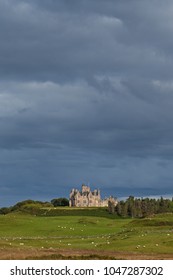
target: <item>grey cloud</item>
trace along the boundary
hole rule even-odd
[[[56,192],[63,193],[72,186],[89,181],[92,185],[103,187],[104,191],[109,190],[140,190],[145,189],[152,192],[165,186],[165,190],[170,191],[172,182],[173,137],[172,128],[173,119],[172,110],[173,105],[172,52],[172,1],[137,1],[89,0],[73,1],[57,0],[43,1],[0,0],[0,150],[1,154],[0,163],[0,172],[4,197],[6,188],[11,190],[14,197],[18,196],[22,188],[22,197],[26,194],[36,196],[42,190],[43,198],[48,194],[48,188],[53,196]]]
[[[79,149],[101,150],[110,152],[126,154],[145,157],[151,154],[164,154],[165,150],[169,148],[171,155],[172,139],[172,115],[170,111],[165,111],[162,105],[164,100],[163,91],[155,98],[156,92],[152,84],[142,84],[136,81],[126,82],[114,81],[107,80],[105,86],[105,79],[100,80],[101,85],[93,87],[81,82],[69,85],[62,85],[51,83],[29,83],[13,84],[7,100],[5,94],[0,96],[3,102],[3,95],[7,105],[8,105],[0,120],[1,132],[1,137],[0,142],[2,147],[18,149],[23,148],[28,146],[37,148],[50,147],[60,149],[62,145],[75,147]],[[99,89],[104,82],[102,94]],[[170,95],[167,106],[172,99]],[[139,91],[142,87],[142,93]],[[17,113],[20,111],[24,113]]]
[[[142,16],[141,21],[141,25],[134,23],[140,19],[136,10],[131,8],[127,15],[131,16],[131,22],[126,22],[123,17],[123,13],[127,14],[128,5],[112,1],[108,4],[98,5],[102,8],[102,12],[98,7],[97,0],[84,6],[91,7],[86,13],[80,13],[80,5],[76,1],[73,7],[67,2],[63,6],[61,1],[52,2],[43,9],[44,3],[38,1],[37,6],[32,2],[24,1],[26,2],[17,1],[12,4],[11,0],[5,10],[3,5],[0,13],[3,13],[0,32],[2,41],[0,48],[1,54],[1,76],[5,76],[10,78],[27,79],[35,80],[34,79],[59,81],[75,79],[80,77],[85,78],[98,74],[110,74],[133,75],[139,73],[143,75],[154,76],[168,72],[172,69],[172,65],[168,66],[165,55],[160,52],[158,47],[145,40],[149,33],[153,37],[152,33],[155,28],[150,22],[147,24],[149,16],[147,11],[143,10],[143,4],[138,6],[136,1],[132,1],[132,7],[137,4],[137,10]],[[170,44],[170,32],[167,32],[167,38],[158,35],[160,42],[165,41]],[[104,6],[111,7],[114,12],[113,15],[106,11],[103,14]],[[142,23],[146,23],[146,28],[150,25],[150,30],[141,38],[145,31],[145,24]],[[158,65],[157,69],[153,67],[156,63]],[[54,11],[48,9],[51,5]],[[92,12],[92,7],[98,11]],[[144,39],[145,43],[138,44]],[[146,6],[152,5],[147,2]],[[163,56],[162,60],[159,58]]]

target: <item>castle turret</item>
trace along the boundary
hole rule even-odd
[[[82,193],[89,193],[90,191],[90,187],[86,186],[87,185],[82,185]]]

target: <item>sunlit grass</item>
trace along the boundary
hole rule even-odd
[[[99,253],[103,251],[137,252],[144,253],[173,253],[173,215],[169,214],[155,215],[155,216],[143,219],[126,219],[115,217],[110,217],[108,213],[103,214],[103,209],[102,208],[100,217],[97,209],[97,216],[93,216],[93,211],[90,217],[90,210],[87,217],[85,209],[85,215],[80,215],[81,209],[70,210],[63,215],[63,209],[61,213],[62,215],[54,216],[33,216],[26,214],[13,213],[6,215],[0,215],[0,249],[11,248],[24,248],[57,249],[77,249],[92,250]],[[59,213],[62,209],[58,209]]]

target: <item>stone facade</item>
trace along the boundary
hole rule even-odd
[[[93,191],[90,190],[90,187],[86,186],[87,185],[82,185],[82,190],[80,191],[77,189],[72,189],[70,194],[69,205],[71,207],[104,207],[108,206],[108,203],[109,199],[105,199],[103,200],[101,199],[100,190],[97,189]]]

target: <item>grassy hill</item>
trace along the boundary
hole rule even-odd
[[[35,215],[31,215],[26,212],[12,212],[6,215],[0,215],[0,259],[12,257],[14,252],[23,252],[23,258],[26,258],[26,252],[32,259],[39,250],[39,258],[51,258],[51,254],[57,256],[60,252],[72,255],[78,254],[80,259],[85,254],[96,255],[101,258],[105,257],[110,258],[118,253],[118,259],[123,254],[128,253],[130,258],[134,253],[137,258],[143,254],[152,258],[161,258],[172,255],[173,258],[173,214],[162,214],[154,215],[150,217],[141,219],[124,218],[120,218],[107,212],[105,208],[60,208],[42,207]],[[9,252],[8,256],[5,257],[4,252]],[[19,257],[13,255],[15,259]]]

